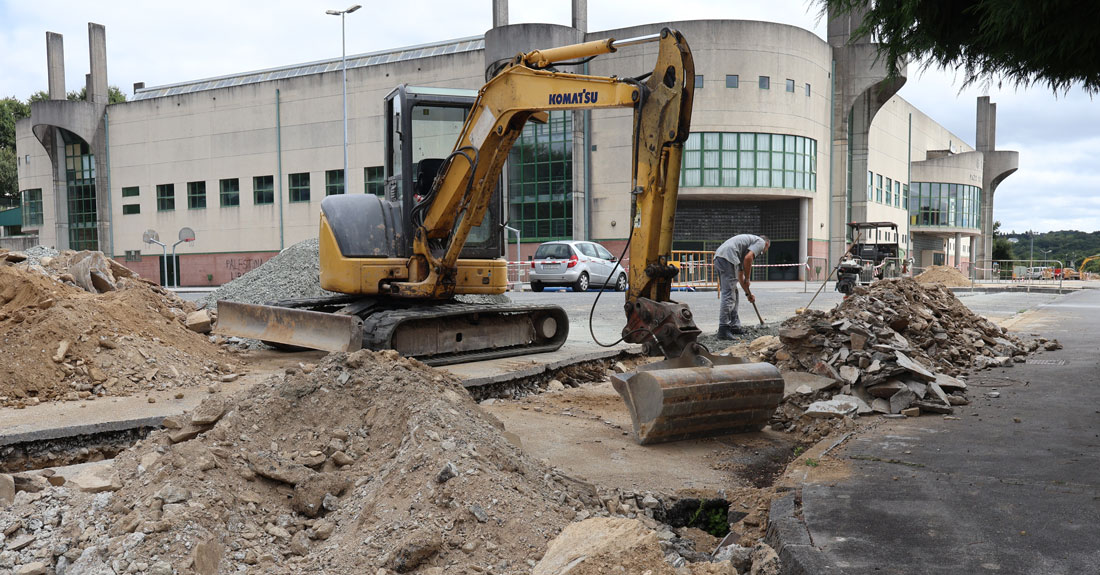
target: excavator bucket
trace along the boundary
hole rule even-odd
[[[783,380],[777,368],[770,363],[751,363],[729,356],[715,356],[702,351],[698,354],[687,351],[681,357],[641,366],[637,372],[612,375],[612,385],[628,405],[637,442],[642,445],[762,430],[781,401],[784,387]]]
[[[363,320],[356,316],[282,307],[220,301],[218,305],[218,316],[215,334],[248,338],[289,346],[330,351],[342,351],[349,352],[361,349],[363,341]]]

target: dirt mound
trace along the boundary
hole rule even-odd
[[[913,278],[917,283],[926,284],[938,283],[950,287],[968,287],[972,285],[970,279],[966,277],[963,273],[954,267],[944,266],[932,266]]]
[[[363,352],[330,355],[308,374],[296,369],[223,403],[210,398],[185,420],[166,421],[166,428],[116,460],[121,488],[95,523],[113,527],[88,543],[109,543],[111,537],[134,542],[125,555],[109,554],[122,562],[215,565],[209,572],[230,572],[256,564],[273,573],[373,573],[381,566],[399,573],[436,567],[446,572],[526,572],[556,534],[584,508],[600,504],[591,486],[565,477],[533,461],[504,437],[495,419],[481,411],[456,379],[389,352]]]
[[[144,389],[176,387],[204,381],[207,373],[232,370],[233,365],[206,338],[185,328],[182,323],[192,306],[158,287],[121,273],[110,278],[114,289],[101,294],[82,290],[64,273],[54,277],[45,267],[21,265],[0,266],[0,373],[0,405],[23,406],[45,400],[91,398],[107,395],[127,395]]]

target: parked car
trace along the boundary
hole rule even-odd
[[[625,291],[627,287],[627,276],[625,270],[617,263],[616,258],[604,247],[596,243],[584,241],[554,241],[541,244],[537,249],[532,261],[529,279],[532,291],[541,292],[547,286],[569,286],[575,291],[585,291],[591,287],[601,287],[607,284],[608,288],[618,291]]]

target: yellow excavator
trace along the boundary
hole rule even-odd
[[[1076,269],[1068,268],[1063,270],[1063,278],[1069,280],[1079,280],[1084,279],[1085,269],[1086,265],[1092,261],[1100,258],[1100,254],[1086,257]]]
[[[217,332],[286,345],[333,351],[386,348],[437,365],[555,350],[565,342],[569,320],[560,306],[460,303],[454,296],[503,294],[508,272],[499,245],[500,175],[510,150],[528,121],[547,122],[548,112],[604,108],[634,108],[629,283],[623,339],[662,353],[666,359],[614,377],[613,385],[629,407],[638,443],[653,443],[762,429],[782,397],[783,382],[775,366],[713,355],[696,341],[700,333],[687,306],[670,300],[671,285],[677,273],[670,256],[683,144],[689,134],[695,70],[690,49],[680,32],[665,28],[658,34],[618,41],[609,39],[518,54],[481,88],[472,103],[444,90],[400,88],[387,96],[386,197],[362,194],[329,196],[322,200],[320,222],[320,277],[322,287],[341,296],[258,305],[220,301]],[[650,41],[660,44],[654,71],[636,78],[595,76],[561,72],[559,68]]]

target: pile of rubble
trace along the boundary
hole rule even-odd
[[[55,399],[74,400],[193,385],[236,374],[236,364],[202,335],[186,327],[202,330],[203,318],[188,314],[195,311],[193,306],[98,252],[65,252],[50,256],[40,254],[32,259],[21,252],[4,252],[0,256],[0,404],[21,407]]]
[[[912,278],[919,283],[926,284],[939,283],[949,287],[968,287],[972,285],[972,281],[958,269],[950,266],[932,266]]]
[[[808,416],[826,417],[873,413],[915,415],[922,413],[952,414],[955,406],[967,404],[965,381],[959,378],[967,372],[994,366],[1008,367],[1026,360],[1026,355],[1040,347],[1041,341],[1022,342],[1002,328],[968,310],[943,284],[922,285],[910,279],[881,280],[868,288],[859,288],[841,304],[828,312],[809,310],[786,321],[779,332],[779,341],[764,350],[763,356],[785,371],[809,372],[825,379],[825,387],[803,389],[801,401],[781,405],[772,427],[790,427],[805,409]],[[809,403],[814,399],[824,399],[838,391],[832,402]],[[1056,349],[1058,342],[1045,342],[1048,349]]]
[[[580,521],[591,546],[618,542],[596,518],[620,517],[644,543],[646,555],[632,560],[653,562],[653,573],[674,573],[672,565],[686,566],[690,574],[735,573],[735,561],[774,565],[774,551],[727,546],[722,554],[695,565],[686,565],[686,544],[677,536],[658,533],[650,495],[608,496],[587,483],[528,457],[496,419],[481,410],[456,379],[389,351],[328,355],[319,365],[291,369],[229,399],[208,398],[190,414],[165,420],[164,427],[107,465],[64,483],[39,476],[24,479],[10,509],[0,503],[0,568],[73,573],[228,573],[259,569],[266,573],[557,573],[552,567],[573,546],[550,543],[571,522]],[[630,558],[597,554],[578,561],[577,573],[599,573]]]

